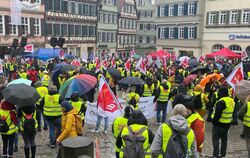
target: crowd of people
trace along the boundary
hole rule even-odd
[[[70,97],[62,96],[59,92],[60,87],[69,79],[74,76],[83,73],[87,73],[94,76],[99,79],[102,74],[106,79],[113,93],[118,96],[117,91],[122,91],[121,97],[126,100],[126,106],[124,109],[124,115],[115,119],[112,125],[112,131],[116,142],[115,146],[117,158],[167,157],[199,157],[202,150],[205,137],[205,124],[212,121],[212,136],[213,152],[212,157],[226,157],[228,134],[231,125],[236,124],[238,118],[243,121],[244,129],[241,136],[246,139],[248,151],[250,151],[250,93],[245,102],[240,101],[234,94],[231,87],[225,82],[225,78],[230,74],[234,67],[239,61],[229,62],[225,60],[220,69],[215,61],[205,61],[196,65],[191,65],[184,67],[177,61],[168,60],[166,66],[159,66],[153,63],[147,66],[147,71],[143,73],[135,67],[137,60],[132,60],[130,70],[126,69],[124,65],[126,60],[116,59],[116,65],[108,63],[108,67],[113,67],[119,71],[121,78],[132,76],[144,80],[146,84],[138,85],[127,85],[119,84],[120,78],[110,73],[102,67],[98,73],[96,70],[96,65],[92,60],[87,63],[81,62],[81,67],[77,67],[73,70],[69,70],[61,71],[56,78],[53,75],[53,68],[58,64],[70,64],[70,60],[65,59],[63,60],[55,59],[50,61],[45,65],[41,65],[38,60],[32,59],[27,61],[11,59],[6,61],[3,66],[6,82],[1,82],[1,92],[6,88],[8,83],[19,78],[32,81],[31,86],[35,87],[41,98],[33,105],[28,105],[23,107],[19,107],[9,102],[1,95],[0,124],[0,129],[3,145],[2,158],[13,157],[13,153],[18,151],[18,133],[20,133],[24,141],[24,154],[26,158],[30,158],[30,150],[32,158],[36,157],[36,133],[44,130],[49,132],[49,143],[51,148],[54,148],[64,140],[70,137],[75,137],[82,134],[85,122],[85,115],[87,108],[87,101],[94,102],[95,89],[99,86],[98,85],[85,94],[81,94],[76,91],[72,93]],[[152,107],[155,106],[157,131],[153,133],[149,126],[148,121],[140,109],[139,105],[140,97],[151,97],[154,96]],[[98,116],[96,126],[93,132],[99,133],[102,116]],[[104,118],[105,122],[104,133],[108,134],[108,118]],[[250,80],[250,70],[245,71],[245,80]],[[186,80],[196,68],[195,77],[191,80]],[[209,75],[211,76],[205,84],[200,84],[202,80]],[[83,72],[81,68],[88,71]],[[59,152],[58,157],[62,157]]]

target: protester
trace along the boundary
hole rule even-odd
[[[130,92],[128,94],[125,90],[124,93],[123,91],[122,98],[126,100],[128,105],[129,105],[136,110],[139,108],[138,103],[140,99],[140,97],[138,93],[136,91],[136,86],[133,86],[129,88],[126,90]]]
[[[146,78],[146,82],[143,87],[142,91],[143,97],[147,97],[154,96],[155,88],[154,84],[153,83],[151,78]]]

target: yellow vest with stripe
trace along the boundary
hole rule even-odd
[[[25,79],[27,79],[27,73],[23,72],[22,73],[18,73],[20,78]]]
[[[164,154],[167,150],[167,147],[169,140],[171,137],[173,133],[172,130],[167,124],[163,123],[161,127],[162,127],[162,145],[161,149],[163,152]],[[195,136],[193,130],[190,129],[190,130],[186,137],[187,137],[188,143],[188,154],[191,153],[191,149],[192,145],[195,140]],[[158,158],[163,158],[163,156],[161,155],[159,155]]]
[[[235,107],[235,103],[233,99],[229,97],[224,97],[218,100],[221,101],[223,100],[225,103],[226,107],[222,112],[221,118],[219,120],[220,123],[231,123],[233,119],[233,112]],[[214,117],[214,113],[216,112],[213,112],[212,118]],[[216,105],[217,107],[217,104]],[[215,108],[216,110],[216,107]]]
[[[45,101],[44,108],[44,115],[49,116],[58,116],[62,115],[62,112],[61,107],[59,103],[59,102],[60,95],[58,94],[50,95],[49,94],[45,95],[44,103]]]
[[[12,112],[8,110],[4,110],[0,109],[0,117],[6,119],[6,122],[9,127],[9,129],[6,133],[2,133],[0,134],[10,135],[18,131],[18,127],[13,123],[10,117],[10,112]]]
[[[23,131],[24,131],[23,124],[26,118],[25,117],[26,114],[23,112],[22,113],[22,117],[20,121],[20,130]],[[38,123],[36,117],[36,110],[33,114],[33,119],[34,119],[36,123],[35,128],[39,127],[38,126]]]
[[[58,77],[58,81],[61,87],[62,84],[63,85],[66,79],[64,78]]]
[[[136,107],[134,107],[134,110],[137,110],[139,108],[138,105],[139,107],[138,103],[140,98],[139,94],[138,94],[134,92],[130,92],[129,95],[129,103],[130,101],[133,97],[136,101]]]
[[[201,94],[202,110],[203,109],[207,108],[206,107],[206,103],[205,103],[203,98],[205,97],[203,96],[207,94],[197,91],[193,91],[192,96],[196,96],[200,94]]]
[[[46,74],[42,77],[42,83],[44,86],[48,86],[50,81],[50,76]]]
[[[10,63],[9,66],[9,71],[14,71],[14,64]]]
[[[249,81],[250,79],[250,70],[248,73],[247,71],[248,79]]]
[[[48,88],[43,86],[36,88],[37,91],[40,96],[40,98],[37,102],[37,103],[35,104],[40,105],[40,101],[44,98],[47,93],[48,95]]]
[[[170,93],[169,89],[165,90],[164,90],[163,86],[160,86],[160,94],[157,100],[163,102],[167,102],[168,101],[169,93]]]
[[[75,109],[76,109],[78,114],[80,115],[82,120],[84,120],[85,116],[83,115],[85,114],[80,112],[81,108],[81,107],[83,103],[82,101],[78,101],[76,102],[70,101],[70,102]],[[83,104],[83,106],[84,106],[84,105]]]
[[[250,127],[250,102],[248,102],[247,105],[247,111],[244,116],[243,120],[243,124],[248,127]]]
[[[121,77],[125,77],[125,70],[123,68],[121,71]]]
[[[145,137],[145,140],[143,144],[144,151],[148,153],[150,152],[149,138],[148,133],[148,127],[144,125],[142,125],[134,124],[129,126],[132,128],[133,132],[139,132],[141,128],[144,128],[145,126],[146,129],[142,134],[143,137]],[[129,134],[129,131],[127,127],[123,128],[121,135],[122,138],[124,138],[122,137]],[[121,149],[121,151],[119,155],[121,155],[118,157],[123,158],[123,152],[122,150],[124,149]],[[122,147],[125,147],[125,141],[122,139]],[[146,155],[145,158],[149,158],[151,157],[150,155]]]
[[[113,124],[113,128],[114,136],[116,139],[122,129],[125,127],[127,127],[127,125],[128,119],[123,117],[118,117],[114,120]]]
[[[150,88],[149,88],[148,84],[144,84],[144,90],[143,95],[144,97],[148,97],[152,96],[155,88],[153,87],[155,87],[153,83]]]

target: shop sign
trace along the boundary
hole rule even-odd
[[[229,36],[229,40],[250,40],[250,35],[240,35],[234,34],[230,34]]]

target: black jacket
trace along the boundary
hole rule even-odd
[[[226,110],[226,103],[222,100],[217,102],[215,108],[216,106],[214,116],[212,121],[213,125],[217,125],[222,127],[229,128],[231,124],[232,123],[223,123],[219,122],[219,118],[220,119],[222,115],[222,112],[225,108]]]

